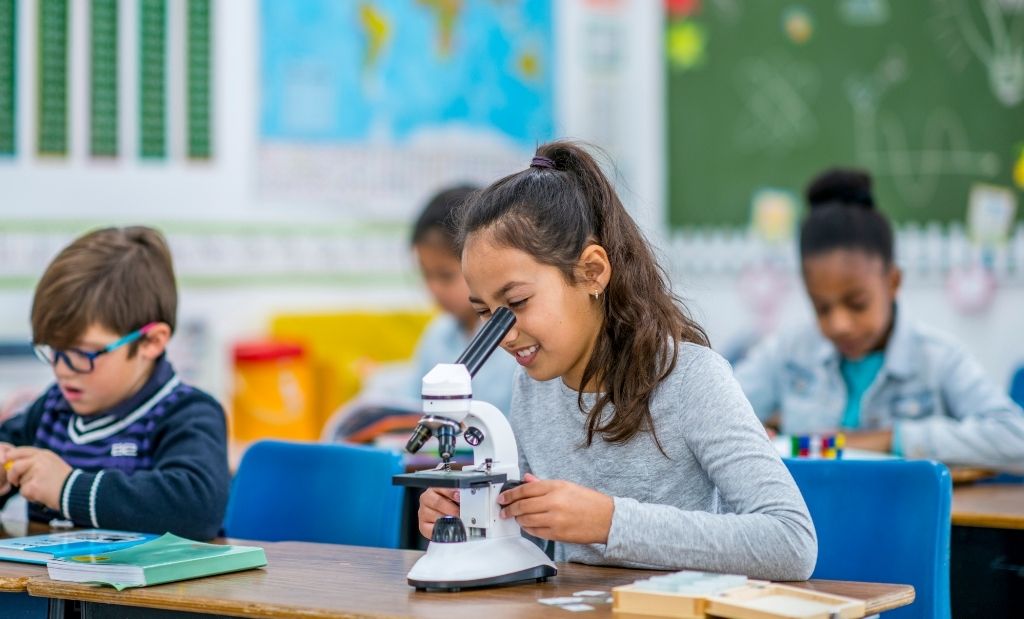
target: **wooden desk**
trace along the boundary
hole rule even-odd
[[[47,575],[46,566],[6,561],[0,561],[0,592],[10,593],[11,592],[22,592],[26,591],[28,582],[31,578]]]
[[[0,561],[0,606],[3,616],[32,617],[46,617],[48,610],[47,599],[31,598],[27,595],[27,587],[30,580],[34,578],[45,577],[47,573],[45,565],[39,565],[4,561]],[[37,534],[50,532],[50,528],[33,523],[26,534]],[[21,532],[9,532],[0,525],[0,539],[21,536]]]
[[[29,594],[95,603],[83,605],[83,617],[135,617],[144,614],[139,608],[162,609],[179,612],[254,617],[308,618],[359,617],[422,617],[442,619],[465,617],[496,619],[527,617],[568,617],[567,611],[538,604],[536,599],[566,596],[584,589],[606,590],[658,572],[568,564],[559,565],[559,575],[545,583],[454,593],[418,592],[406,584],[406,574],[421,553],[416,551],[367,548],[322,544],[284,542],[266,546],[269,565],[264,569],[120,592],[110,589],[38,579],[29,581]],[[868,615],[910,604],[915,597],[911,586],[813,581],[798,585],[866,600]],[[596,611],[587,614],[587,618],[612,617],[611,604],[598,604]]]
[[[980,484],[976,485],[958,486],[953,490],[952,511],[952,525],[1007,529],[1024,529],[1024,484]]]

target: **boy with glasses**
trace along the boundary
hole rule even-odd
[[[226,452],[226,424],[222,408],[212,397],[181,382],[164,354],[175,325],[177,294],[170,252],[161,234],[148,227],[99,229],[80,238],[60,252],[46,270],[35,291],[31,319],[37,356],[52,367],[56,381],[26,412],[0,425],[0,505],[18,491],[29,503],[29,516],[36,521],[68,520],[75,526],[176,534],[195,539],[211,539],[218,534],[228,497],[229,477]]]

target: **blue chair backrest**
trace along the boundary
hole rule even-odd
[[[1010,393],[1010,398],[1020,406],[1024,408],[1024,366],[1020,366],[1015,372],[1011,380]]]
[[[355,445],[262,441],[254,444],[246,451],[233,481],[226,514],[225,530],[228,537],[269,541],[305,541],[396,548],[399,544],[404,488],[392,485],[391,476],[403,472],[401,456],[392,452]]]
[[[938,462],[892,460],[878,461],[785,459],[786,463],[803,495],[816,529],[818,541],[818,560],[812,578],[914,585],[916,597],[912,605],[885,613],[885,617],[943,619],[950,617],[949,571],[952,484],[948,469]]]

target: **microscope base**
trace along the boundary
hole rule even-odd
[[[417,591],[431,591],[458,592],[465,589],[493,587],[516,584],[524,584],[534,582],[543,582],[557,573],[555,568],[544,565],[510,574],[475,580],[445,582],[437,581],[423,581],[408,579],[408,585],[415,587]]]
[[[464,542],[448,543],[431,542],[424,556],[419,559],[408,575],[408,583],[418,590],[445,591],[458,591],[464,589],[499,586],[527,582],[538,582],[558,574],[555,565],[539,547],[523,537],[503,537],[478,539]]]

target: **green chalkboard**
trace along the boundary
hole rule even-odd
[[[764,188],[787,189],[799,196],[807,180],[826,165],[854,165],[869,169],[875,177],[876,198],[885,212],[898,222],[963,220],[971,187],[978,182],[1013,188],[1018,201],[1024,201],[1013,172],[1024,176],[1024,3],[1016,0],[826,0],[797,2],[776,0],[676,0],[667,2],[666,36],[669,224],[674,227],[694,225],[742,225],[749,221],[752,195]]]

